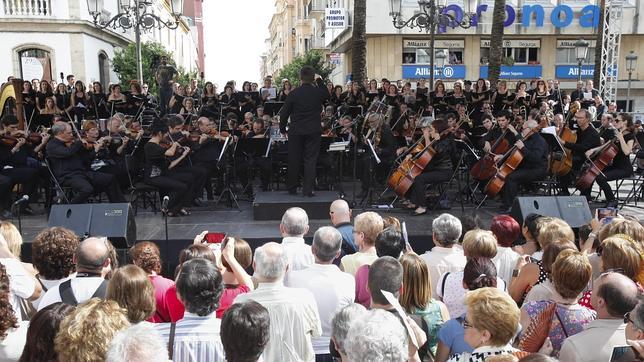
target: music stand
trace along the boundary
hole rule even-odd
[[[345,111],[343,115],[349,115],[353,118],[355,118],[362,115],[363,113],[363,107],[361,106],[350,106],[345,108]]]
[[[248,183],[244,188],[242,192],[243,194],[250,187],[252,192],[252,186],[254,179],[254,174],[253,170],[254,158],[264,156],[266,149],[270,143],[270,139],[266,138],[240,138],[237,143],[234,154],[236,159],[238,157],[248,157],[251,167],[248,167],[249,171]]]
[[[373,204],[373,197],[375,193],[375,189],[374,185],[375,181],[375,168],[373,162],[377,165],[382,162],[378,156],[376,152],[370,139],[365,139],[365,141],[371,154],[373,158],[370,157],[368,161],[369,163],[369,185],[368,189],[361,202],[363,210],[368,206],[366,205]]]
[[[264,105],[264,114],[266,114],[272,117],[273,117],[279,113],[284,104],[284,102],[278,102],[272,101],[274,102],[266,102]]]
[[[216,207],[226,194],[231,208],[234,204],[241,213],[241,210],[237,200],[237,197],[230,186],[230,182],[227,164],[224,164],[222,176],[224,185],[224,189],[223,189],[215,203]],[[221,163],[225,158],[230,145],[232,142],[232,137],[228,136],[225,141],[217,161],[217,167],[221,169]]]
[[[556,131],[554,127],[547,127],[542,129],[540,133],[545,140],[548,144],[552,152],[560,152],[565,154],[565,150],[563,146],[555,135]]]

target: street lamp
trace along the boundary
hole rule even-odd
[[[472,22],[476,15],[475,13],[455,13],[453,15],[446,11],[444,6],[436,5],[435,0],[419,0],[418,5],[421,10],[408,19],[404,19],[402,12],[402,0],[390,0],[390,4],[391,8],[390,15],[393,21],[393,26],[397,29],[402,29],[406,27],[413,29],[418,28],[420,32],[424,31],[430,34],[430,89],[433,89],[435,57],[434,50],[435,35],[438,25],[442,28],[450,27],[454,28],[459,27],[465,29],[472,27]]]
[[[434,56],[435,60],[436,66],[439,70],[439,75],[444,76],[443,72],[443,68],[445,64],[447,56],[443,50],[438,50]],[[433,88],[434,87],[430,88],[433,89]]]
[[[588,42],[583,39],[578,39],[574,44],[576,57],[578,64],[578,81],[582,81],[582,66],[583,62],[586,58],[589,45],[589,42]]]
[[[630,112],[631,99],[630,96],[631,84],[632,74],[635,70],[637,66],[637,55],[631,50],[629,54],[625,56],[626,62],[626,67],[628,74],[627,100],[626,108],[626,112]]]
[[[117,0],[117,9],[118,13],[108,20],[104,16],[104,10],[103,6],[104,0],[87,0],[88,9],[90,14],[93,18],[94,25],[100,29],[104,29],[109,28],[113,30],[121,29],[124,32],[129,29],[134,28],[135,38],[137,69],[137,77],[140,83],[143,83],[141,55],[141,41],[140,37],[141,31],[148,31],[154,28],[160,29],[164,27],[171,29],[176,29],[179,25],[183,10],[183,0],[165,0],[169,3],[172,19],[164,20],[155,14],[151,12],[152,0]]]

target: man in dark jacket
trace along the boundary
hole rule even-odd
[[[306,196],[314,196],[313,189],[317,160],[320,148],[321,134],[321,116],[324,102],[329,98],[329,94],[321,78],[317,78],[317,86],[313,85],[315,73],[312,67],[304,66],[300,71],[301,86],[290,92],[280,113],[280,129],[282,133],[287,133],[286,128],[288,123],[288,169],[287,188],[290,194],[296,194],[299,173],[302,161],[304,162],[304,176],[302,192]]]

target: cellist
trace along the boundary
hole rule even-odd
[[[606,207],[617,207],[618,203],[612,190],[608,182],[614,180],[630,177],[633,172],[633,168],[629,159],[634,143],[634,126],[632,118],[629,114],[621,112],[613,122],[614,128],[614,139],[617,144],[618,151],[614,158],[612,163],[603,170],[595,179],[596,182],[603,192],[606,198]],[[585,151],[585,155],[589,158],[603,147],[599,146]],[[589,195],[592,186],[587,190],[580,190],[583,195]]]
[[[407,204],[407,208],[413,210],[412,215],[414,216],[426,214],[427,210],[427,201],[425,197],[425,190],[427,185],[437,183],[449,181],[453,172],[453,165],[452,158],[456,153],[456,149],[454,145],[454,138],[445,132],[449,127],[446,120],[442,118],[437,118],[430,122],[430,118],[425,118],[421,124],[423,136],[423,149],[429,145],[436,152],[422,173],[415,178],[409,193],[410,202]],[[406,157],[412,158],[411,154]]]
[[[518,132],[510,123],[511,112],[504,110],[497,115],[496,120],[499,127],[497,128],[492,128],[483,138],[484,144],[482,149],[486,152],[490,152],[492,149],[492,145],[494,145],[497,141],[502,136],[507,140],[509,145],[513,145],[516,141]],[[484,121],[486,118],[484,116]]]
[[[523,159],[515,171],[509,174],[506,179],[502,191],[502,201],[501,212],[505,213],[509,213],[513,200],[517,196],[520,185],[544,179],[547,173],[548,165],[548,154],[549,148],[547,142],[538,132],[539,125],[537,121],[533,119],[529,119],[523,125],[520,139],[516,141],[515,146],[523,153]],[[494,157],[496,162],[500,161],[505,155],[498,155]]]

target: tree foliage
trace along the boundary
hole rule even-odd
[[[172,62],[172,52],[169,52],[161,43],[153,42],[145,42],[141,44],[141,57],[142,63],[143,81],[148,84],[152,93],[157,93],[158,88],[155,79],[155,73],[162,56],[166,56],[171,64]],[[129,89],[130,80],[137,80],[136,48],[135,44],[131,43],[125,48],[116,51],[112,61],[113,70],[118,75],[121,86],[125,89]],[[182,67],[178,67],[177,70],[179,74],[179,82],[182,84],[187,84],[189,80],[197,78],[197,71],[190,73],[185,71]]]
[[[280,70],[278,77],[275,81],[276,85],[283,79],[288,79],[294,87],[300,85],[299,74],[301,68],[306,65],[313,67],[315,69],[316,73],[325,78],[330,74],[332,70],[326,63],[325,55],[320,50],[311,50],[304,54],[296,56],[293,61]]]

